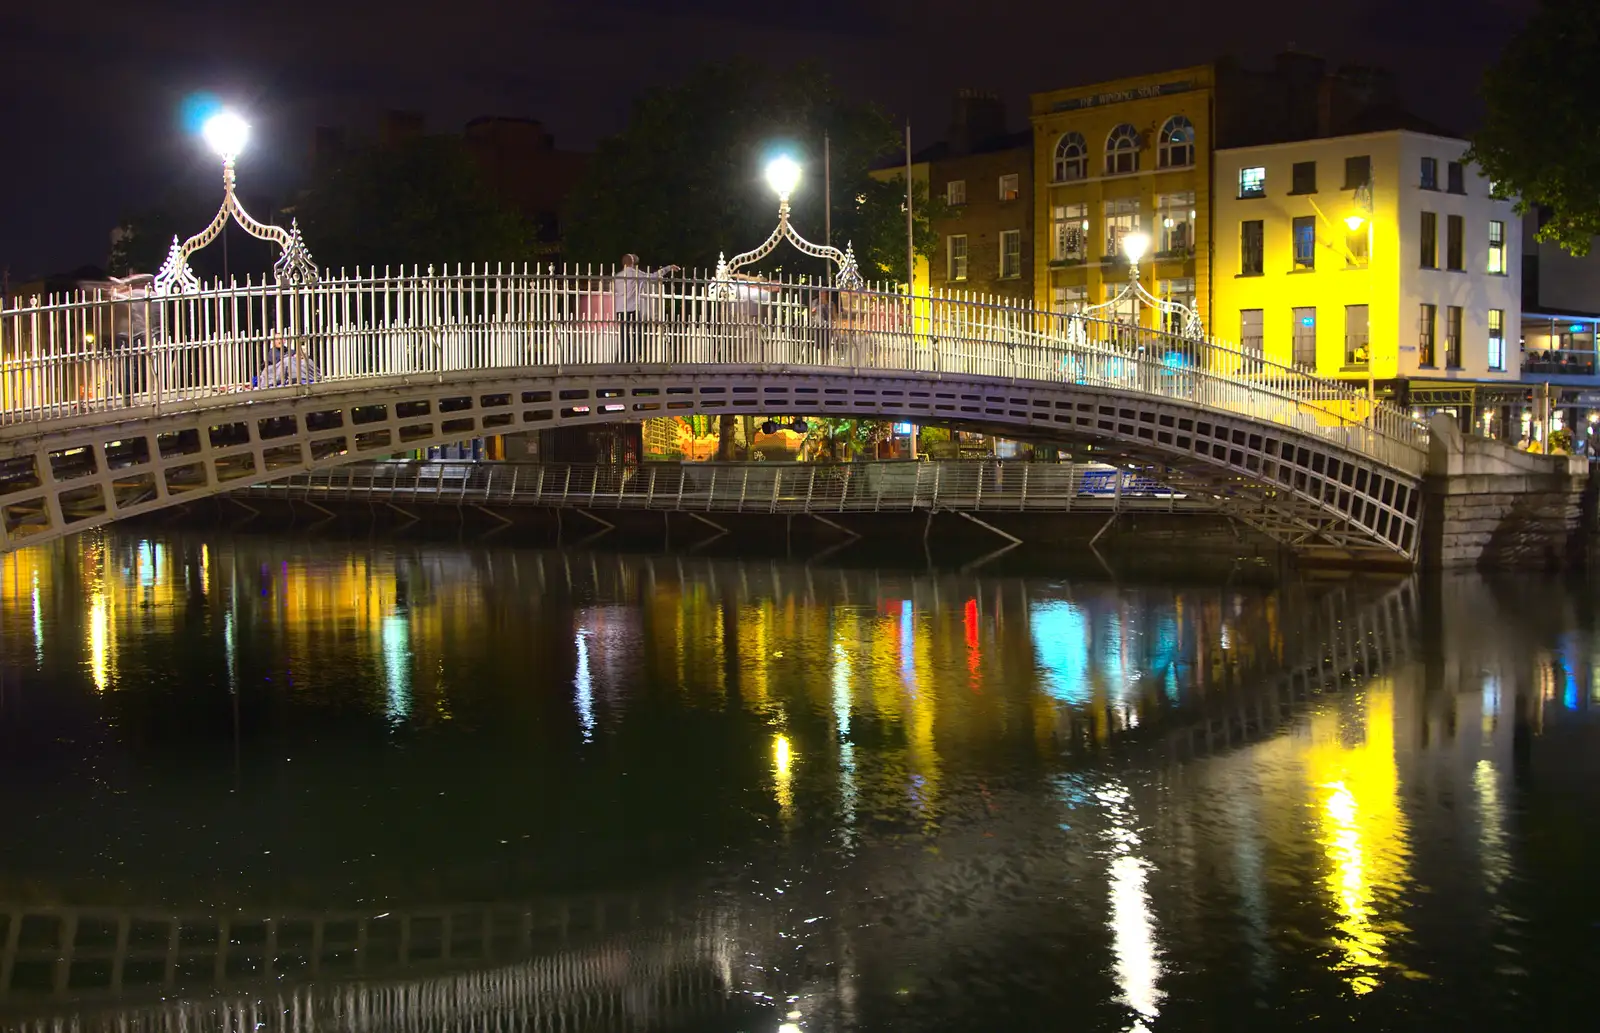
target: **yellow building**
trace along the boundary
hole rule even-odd
[[[1211,66],[1196,67],[1037,94],[1032,97],[1036,199],[1034,219],[1034,304],[1057,311],[1073,311],[1109,301],[1127,282],[1128,264],[1119,242],[1135,230],[1151,236],[1150,252],[1140,267],[1145,286],[1155,294],[1194,306],[1210,326],[1208,265],[1214,75]],[[1118,318],[1152,318],[1131,308]]]

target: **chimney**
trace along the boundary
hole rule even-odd
[[[953,103],[952,120],[948,135],[950,147],[953,154],[962,155],[970,153],[977,146],[990,139],[1003,135],[1007,129],[1004,102],[995,94],[963,89],[958,92]]]

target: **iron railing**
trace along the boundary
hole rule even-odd
[[[1009,300],[951,292],[915,297],[885,289],[843,291],[801,278],[751,282],[687,276],[648,281],[635,314],[618,313],[615,277],[601,268],[434,268],[343,273],[306,288],[245,281],[172,297],[120,299],[98,290],[40,298],[0,311],[0,427],[129,410],[160,411],[223,393],[263,389],[315,394],[371,378],[415,377],[506,369],[638,366],[864,371],[1076,383],[1166,398],[1296,429],[1409,472],[1420,471],[1428,440],[1424,424],[1352,387],[1212,339],[1196,339],[1127,324],[1033,309]]]
[[[337,501],[431,502],[461,505],[821,514],[859,512],[974,511],[1178,511],[1210,508],[1210,502],[1172,490],[1150,474],[1081,463],[1035,463],[1012,461],[951,460],[842,463],[647,463],[635,468],[613,465],[504,462],[385,462],[334,467],[241,489],[240,496]]]

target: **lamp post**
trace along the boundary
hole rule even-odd
[[[289,230],[262,224],[249,215],[237,198],[235,163],[249,139],[249,124],[233,112],[224,111],[212,116],[202,127],[201,136],[222,161],[224,194],[220,207],[208,226],[184,242],[174,237],[166,259],[152,284],[153,294],[160,295],[195,292],[200,288],[198,279],[188,264],[189,256],[207,246],[223,233],[230,218],[253,236],[279,245],[280,255],[274,266],[275,279],[280,286],[303,286],[316,283],[319,274],[295,222]],[[224,235],[225,275],[227,241]]]
[[[1119,242],[1121,250],[1129,263],[1129,277],[1127,283],[1115,296],[1103,303],[1086,307],[1074,319],[1081,317],[1116,319],[1121,306],[1131,299],[1135,305],[1134,324],[1143,324],[1139,307],[1149,307],[1168,317],[1181,328],[1178,332],[1182,337],[1198,340],[1204,337],[1203,325],[1195,309],[1184,303],[1158,297],[1143,286],[1140,279],[1140,263],[1149,252],[1152,241],[1148,234],[1137,230],[1122,235]],[[1069,324],[1068,335],[1082,336],[1084,327]]]
[[[802,168],[789,155],[780,155],[770,161],[764,170],[767,181],[779,198],[777,225],[767,239],[758,247],[729,259],[720,254],[711,296],[725,299],[733,296],[732,274],[772,253],[785,239],[802,253],[831,262],[837,268],[836,285],[847,290],[858,290],[865,286],[850,244],[842,251],[829,245],[817,245],[804,238],[792,227],[790,198],[801,180]]]

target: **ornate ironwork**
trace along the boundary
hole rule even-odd
[[[844,290],[859,290],[866,287],[850,242],[843,251],[828,245],[818,245],[806,239],[795,230],[790,221],[791,206],[787,196],[780,198],[778,223],[767,239],[755,248],[737,255],[729,261],[721,252],[710,293],[714,298],[729,299],[735,296],[733,275],[740,269],[753,264],[775,251],[785,239],[804,254],[832,262],[836,266],[835,284]]]
[[[1084,319],[1104,319],[1112,323],[1118,307],[1131,298],[1137,303],[1155,310],[1165,317],[1177,317],[1180,329],[1176,331],[1180,337],[1197,341],[1205,338],[1203,323],[1197,311],[1192,307],[1170,299],[1157,296],[1144,287],[1140,279],[1139,263],[1130,261],[1130,279],[1118,294],[1104,303],[1086,307],[1069,318],[1067,332],[1069,339],[1087,340],[1087,330],[1083,323]]]
[[[209,245],[222,233],[230,218],[254,237],[278,244],[282,252],[274,267],[275,280],[281,286],[310,286],[318,281],[319,271],[305,244],[296,220],[287,231],[280,227],[263,224],[251,216],[237,199],[234,160],[225,157],[223,167],[224,197],[217,213],[206,228],[182,242],[175,235],[166,259],[153,280],[152,293],[157,296],[193,292],[199,290],[199,281],[188,263],[189,256]]]

